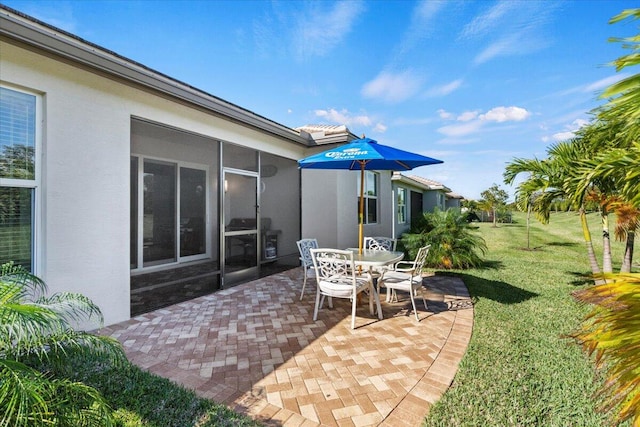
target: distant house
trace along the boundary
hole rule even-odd
[[[424,186],[425,190],[423,193],[423,211],[428,212],[432,212],[437,208],[444,211],[446,208],[447,193],[451,192],[451,190],[443,184],[433,180],[413,175],[408,177],[420,183]]]
[[[448,210],[448,208],[453,208],[460,209],[462,206],[462,201],[466,199],[461,195],[454,192],[449,192],[445,194],[445,206]]]
[[[398,172],[394,172],[392,176],[396,215],[395,216],[393,235],[398,237],[403,233],[409,230],[412,220],[426,212],[432,212],[437,208],[444,210],[450,207],[459,207],[463,197],[454,193],[444,185],[433,180],[413,175],[408,175]]]

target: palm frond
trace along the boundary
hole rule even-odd
[[[601,274],[596,279],[606,280],[606,283],[583,289],[573,294],[578,300],[592,305],[592,309],[585,318],[581,328],[572,335],[582,346],[587,353],[595,355],[596,367],[606,374],[606,380],[599,393],[604,402],[602,407],[604,411],[617,411],[616,422],[632,419],[635,426],[640,422],[640,273]]]

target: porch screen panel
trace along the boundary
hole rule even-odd
[[[182,257],[206,253],[206,193],[207,188],[206,181],[206,171],[183,167],[180,170],[180,256]]]
[[[145,160],[144,164],[143,189],[143,245],[144,249],[143,260],[143,267],[167,263],[176,262],[176,165]]]

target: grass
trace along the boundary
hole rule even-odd
[[[453,272],[464,280],[474,301],[475,311],[473,335],[452,386],[432,409],[424,424],[428,426],[597,426],[608,424],[607,416],[597,412],[594,394],[600,383],[594,372],[593,363],[567,335],[578,327],[587,309],[572,298],[571,292],[590,283],[583,277],[590,273],[577,213],[557,213],[552,216],[550,224],[545,226],[532,220],[530,250],[526,250],[526,224],[524,216],[517,215],[515,224],[501,224],[496,229],[490,224],[479,224],[480,232],[488,244],[487,268]],[[596,253],[601,254],[601,231],[597,214],[590,214],[589,220]],[[614,242],[614,262],[621,262],[622,243]]]
[[[145,371],[131,364],[118,368],[95,361],[85,361],[69,360],[66,376],[85,383],[98,389],[111,407],[115,410],[115,415],[118,425],[122,427],[231,427],[255,427],[261,425],[250,418],[237,414],[224,405],[217,404],[209,400],[197,397],[195,393],[168,380]]]

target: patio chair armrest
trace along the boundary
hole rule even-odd
[[[399,261],[394,266],[394,271],[409,272],[415,269],[413,261]]]

